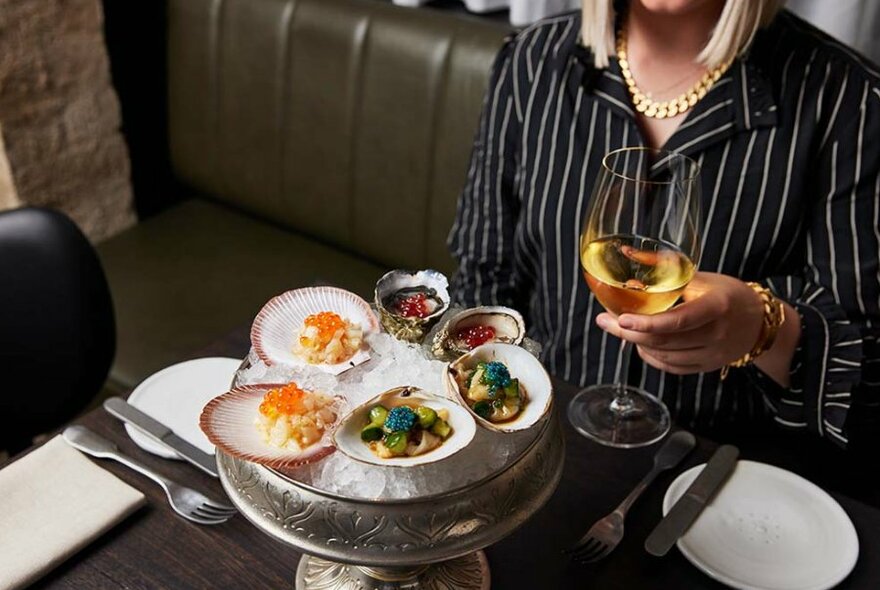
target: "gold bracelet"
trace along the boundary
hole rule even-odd
[[[784,309],[781,301],[774,296],[770,290],[755,282],[750,282],[746,284],[753,289],[761,298],[763,305],[763,315],[762,328],[758,338],[752,350],[739,359],[721,368],[721,380],[723,381],[727,376],[730,368],[739,368],[750,364],[772,347],[779,331],[785,320]]]

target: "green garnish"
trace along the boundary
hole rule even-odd
[[[451,431],[451,427],[446,421],[441,419],[437,419],[430,429],[432,433],[445,439],[450,435]]]
[[[466,387],[469,389],[471,386],[474,378],[481,369],[485,370],[487,363],[485,362],[479,362],[474,369],[467,378],[466,383]]]
[[[474,412],[479,416],[485,419],[489,419],[492,413],[492,406],[490,402],[484,400],[476,403],[473,407]]]
[[[384,436],[384,432],[381,426],[374,424],[369,424],[363,428],[361,432],[361,439],[365,442],[371,442],[379,440]]]
[[[408,441],[406,432],[394,432],[388,434],[384,441],[385,446],[389,449],[390,452],[396,455],[401,455],[405,453]]]
[[[418,406],[415,411],[418,419],[418,424],[424,429],[430,429],[437,419],[437,415],[436,411],[429,407],[425,406]]]
[[[380,405],[376,405],[370,409],[369,414],[369,418],[372,424],[383,425],[388,415],[388,410],[384,406]]]

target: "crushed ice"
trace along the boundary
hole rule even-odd
[[[360,463],[337,451],[316,464],[304,466],[287,474],[295,479],[324,491],[348,497],[375,499],[400,499],[444,493],[467,485],[496,473],[524,451],[537,435],[532,431],[504,434],[477,428],[477,433],[470,445],[455,455],[443,461],[414,467],[384,467]],[[301,388],[342,396],[346,401],[345,413],[390,389],[401,386],[413,386],[438,395],[447,396],[443,380],[446,363],[432,359],[426,349],[399,341],[387,334],[368,334],[366,338],[371,350],[371,360],[336,377],[310,367],[266,366],[252,353],[248,356],[251,366],[238,372],[235,385],[296,382]]]

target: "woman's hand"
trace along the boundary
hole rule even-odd
[[[681,375],[714,371],[742,357],[752,349],[759,338],[763,320],[763,304],[759,295],[743,281],[722,274],[698,272],[683,294],[684,302],[668,311],[654,315],[623,314],[617,318],[608,313],[599,314],[596,321],[599,327],[616,336],[635,344],[642,359],[655,368],[674,374]],[[787,365],[778,373],[782,380],[787,380]],[[793,345],[787,359],[789,363],[794,349]]]

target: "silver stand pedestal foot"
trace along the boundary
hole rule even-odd
[[[298,566],[296,577],[296,590],[490,590],[490,574],[487,560],[483,551],[477,551],[459,558],[416,568],[371,568],[334,562],[303,554]]]

